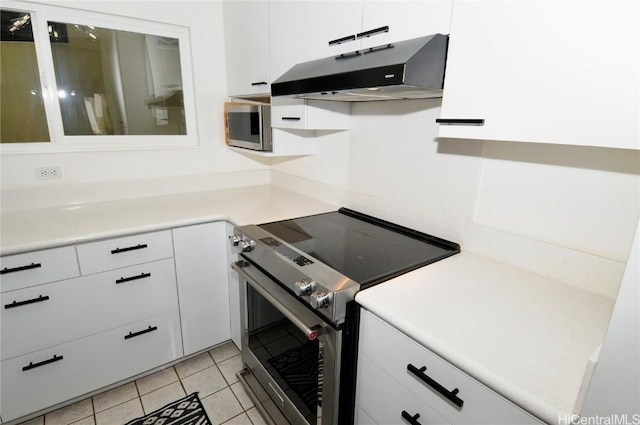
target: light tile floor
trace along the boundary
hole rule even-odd
[[[230,342],[221,346],[148,376],[57,410],[23,423],[19,425],[123,425],[131,420],[144,415],[180,398],[197,391],[207,413],[213,424],[238,425],[264,425],[264,421],[236,377],[236,372],[242,368],[240,352],[234,343]]]

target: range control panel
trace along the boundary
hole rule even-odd
[[[314,263],[314,262],[288,247],[284,245],[275,239],[271,237],[267,237],[259,240],[264,244],[273,248],[274,250],[299,266],[304,266],[309,265]]]

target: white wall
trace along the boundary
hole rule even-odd
[[[343,144],[321,144],[318,155],[304,159],[304,163],[292,161],[273,165],[272,183],[302,193],[315,193],[326,200],[382,217],[460,243],[463,249],[503,261],[611,298],[615,298],[640,214],[640,152],[627,150],[526,143],[445,139],[438,140],[435,120],[440,114],[440,100],[415,100],[352,104],[352,129],[343,136]]]
[[[168,193],[172,191],[189,191],[235,184],[269,183],[268,167],[264,164],[227,150],[224,143],[223,105],[226,100],[226,88],[225,51],[223,34],[222,3],[218,1],[67,1],[43,1],[48,4],[150,20],[189,27],[191,40],[194,86],[196,102],[198,146],[180,149],[161,149],[95,152],[21,154],[17,155],[3,154],[0,158],[0,174],[3,210],[110,199],[114,197],[130,197]],[[36,181],[36,167],[58,165],[62,167],[63,180]]]

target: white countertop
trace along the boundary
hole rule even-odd
[[[588,359],[602,343],[613,307],[613,301],[474,254],[463,252],[358,293],[356,299],[363,307],[500,394],[547,422],[558,423],[559,415],[572,414],[582,383]]]
[[[0,256],[105,238],[219,220],[226,220],[238,225],[261,223],[337,210],[338,206],[331,205],[287,191],[269,186],[254,186],[205,192],[199,192],[135,199],[94,203],[7,213],[0,214]]]
[[[367,309],[499,393],[548,422],[557,422],[557,415],[571,413],[582,381],[587,360],[602,341],[613,306],[612,301],[491,260],[464,252],[358,293],[356,300]],[[0,254],[6,255],[105,238],[225,219],[237,225],[267,222],[337,210],[339,206],[331,205],[271,186],[256,186],[223,190],[77,205],[0,214]]]

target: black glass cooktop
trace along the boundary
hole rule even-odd
[[[339,211],[263,224],[258,226],[319,261],[323,262],[361,285],[362,289],[389,279],[460,252],[460,248],[458,244],[382,220],[343,207]]]

